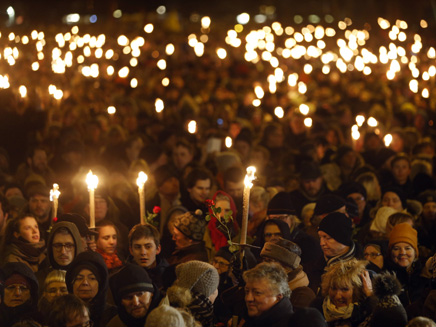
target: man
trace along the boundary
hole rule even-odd
[[[358,212],[358,217],[355,217],[354,220],[356,227],[360,227],[364,225],[370,221],[369,212],[371,208],[367,204],[367,193],[365,189],[362,184],[355,182],[344,183],[339,189],[339,193],[348,200],[352,199],[357,206]]]
[[[16,177],[16,181],[23,187],[26,179],[29,175],[36,174],[41,176],[45,181],[47,185],[51,185],[54,180],[54,173],[52,169],[48,165],[47,152],[43,147],[39,146],[35,146],[28,151],[26,158],[26,162],[20,165],[17,170]]]
[[[303,207],[307,204],[312,202],[316,202],[322,195],[329,192],[326,186],[319,166],[317,163],[309,162],[303,162],[301,167],[300,174],[300,188],[290,193],[294,204],[297,216],[301,216],[301,212]]]
[[[298,245],[292,242],[282,238],[274,239],[269,242],[266,242],[261,252],[261,257],[264,262],[278,262],[285,270],[288,277],[288,284],[291,291],[291,295],[290,300],[294,308],[298,309],[305,307],[309,307],[311,303],[315,298],[315,293],[308,287],[309,283],[309,280],[300,263],[301,261],[301,254],[302,252]]]
[[[63,326],[67,327],[84,326],[91,327],[92,323],[90,319],[90,315],[89,310],[85,303],[79,298],[73,294],[68,294],[57,298],[56,301],[54,301],[50,311],[48,317],[46,317],[48,326]]]
[[[422,213],[417,222],[416,227],[418,233],[418,237],[420,245],[423,249],[420,248],[420,255],[422,251],[423,252],[428,255],[432,254],[436,249],[436,241],[434,236],[436,233],[436,191],[432,190],[428,190],[419,194],[417,198],[419,200],[423,207]]]
[[[193,169],[187,176],[185,180],[185,186],[187,190],[182,196],[182,205],[188,209],[188,211],[194,211],[198,209],[202,210],[203,212],[207,212],[207,207],[205,203],[206,199],[210,198],[210,193],[212,185],[212,179],[211,175],[207,170],[203,169]]]
[[[185,140],[179,140],[175,145],[172,150],[172,161],[178,172],[183,172],[184,168],[194,159],[195,150],[194,146]]]
[[[130,261],[145,269],[153,282],[158,288],[160,290],[166,289],[174,281],[167,279],[165,273],[169,265],[165,258],[160,254],[161,252],[160,235],[158,230],[153,226],[149,224],[142,225],[138,224],[133,227],[130,232],[128,238],[129,246],[129,250],[131,257]]]
[[[29,200],[28,205],[29,212],[34,215],[38,222],[39,228],[42,233],[42,238],[46,239],[47,233],[45,233],[49,230],[51,223],[51,212],[52,206],[50,200],[49,188],[41,184],[37,184],[39,185],[35,185],[29,189],[28,196]]]
[[[144,271],[140,266],[128,263],[119,271],[111,277],[109,282],[118,313],[107,325],[107,327],[120,327],[124,326],[133,327],[144,327],[147,316],[150,312],[159,305],[161,298],[159,290],[153,284],[145,269]]]

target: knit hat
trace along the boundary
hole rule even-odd
[[[114,298],[121,298],[130,293],[142,291],[154,293],[154,289],[151,278],[149,276],[146,270],[140,266],[134,264],[128,263],[123,268],[113,275],[111,277],[109,281],[110,287]]]
[[[353,231],[351,219],[346,216],[344,213],[334,212],[329,214],[321,220],[320,225],[319,223],[318,231],[323,231],[338,242],[342,244],[347,246],[351,246],[352,242],[352,231]]]
[[[338,191],[345,198],[354,193],[362,194],[366,200],[367,194],[366,190],[363,185],[357,182],[349,182],[341,185]]]
[[[427,203],[432,202],[436,202],[436,192],[432,190],[426,190],[418,195],[417,199],[423,206]]]
[[[282,238],[277,239],[273,239],[270,241],[265,243],[260,255],[263,259],[263,257],[267,257],[275,260],[290,268],[294,269],[298,268],[301,261],[301,250],[299,246],[293,242]]]
[[[372,231],[380,232],[381,233],[385,233],[386,231],[386,225],[388,221],[388,218],[393,214],[397,212],[398,211],[390,207],[383,206],[378,209],[375,217],[371,224],[370,229]]]
[[[295,215],[296,213],[294,206],[293,207],[292,199],[289,193],[284,191],[278,193],[270,200],[268,204],[267,215]]]
[[[175,170],[173,169],[168,165],[163,165],[156,169],[154,173],[154,177],[156,182],[156,186],[159,187],[163,185],[165,181],[169,179],[174,177],[177,178],[177,174]]]
[[[17,273],[13,273],[10,277],[6,279],[4,283],[4,287],[11,286],[9,285],[17,284],[25,286],[29,288],[30,288],[30,282],[23,276]]]
[[[182,234],[191,239],[195,241],[202,241],[207,223],[205,219],[203,218],[201,210],[198,210],[194,213],[190,212],[186,212],[186,213],[178,217],[174,225]]]
[[[417,232],[409,223],[402,223],[395,225],[391,232],[389,240],[389,252],[395,244],[402,242],[410,244],[414,248],[416,256],[417,257],[419,253],[418,249]]]
[[[322,173],[320,167],[317,163],[311,162],[305,162],[301,164],[300,175],[301,180],[311,180],[316,179],[322,176]]]
[[[146,322],[145,327],[159,327],[163,326],[180,327],[185,327],[186,325],[182,315],[177,309],[165,304],[163,304],[151,311],[147,318]]]
[[[219,281],[219,275],[217,269],[208,263],[196,260],[192,260],[185,263],[179,264],[176,268],[176,278],[177,276],[176,285],[182,287],[183,287],[201,294],[208,297],[216,291],[218,287]]]
[[[319,215],[331,213],[346,205],[346,201],[341,197],[337,195],[333,194],[327,194],[322,196],[321,196],[316,203],[316,205],[314,211],[314,215]]]

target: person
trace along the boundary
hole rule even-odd
[[[249,208],[249,217],[247,229],[247,235],[251,237],[255,235],[259,226],[267,217],[267,210],[270,196],[267,190],[260,186],[253,186],[250,191]]]
[[[28,192],[28,200],[29,198],[28,207],[28,212],[32,214],[36,219],[40,228],[42,236],[45,240],[48,234],[48,231],[51,225],[51,212],[52,208],[50,200],[49,188],[47,186],[40,184],[31,187]]]
[[[8,221],[5,232],[5,236],[2,247],[2,256],[1,256],[3,263],[12,262],[22,262],[28,265],[34,272],[38,271],[40,264],[45,260],[45,241],[40,239],[40,232],[38,223],[35,217],[30,214],[23,214],[16,218]]]
[[[311,305],[318,309],[324,316],[329,326],[357,326],[364,321],[367,316],[372,312],[375,304],[372,291],[372,283],[368,272],[365,268],[365,261],[360,261],[354,258],[346,261],[339,261],[327,267],[326,272],[322,277],[322,282],[321,286],[322,292],[322,298],[317,298]]]
[[[315,294],[312,289],[308,287],[309,283],[309,280],[300,263],[301,261],[301,250],[297,244],[282,238],[273,239],[265,243],[260,255],[264,262],[275,262],[280,264],[285,270],[287,274],[289,287],[291,291],[291,295],[290,300],[295,310],[306,307],[309,307],[310,303],[315,299]]]
[[[391,162],[391,170],[393,177],[393,181],[392,185],[399,188],[404,192],[407,197],[413,197],[413,187],[412,182],[410,178],[411,172],[411,165],[410,158],[404,153],[400,153],[395,156]]]
[[[384,241],[371,241],[364,245],[363,251],[363,255],[364,259],[369,261],[368,266],[367,264],[367,269],[374,271],[376,273],[381,273],[384,269],[385,253],[386,255],[387,246]]]
[[[33,272],[29,266],[21,262],[8,262],[2,268],[4,284],[4,292],[2,300],[0,304],[0,321],[4,327],[9,327],[20,320],[33,319],[38,319],[37,307],[38,297],[38,282]]]
[[[402,190],[392,186],[393,187],[386,188],[383,192],[380,204],[383,206],[393,207],[392,208],[398,211],[402,211],[407,208],[407,201],[406,196]]]
[[[77,296],[88,305],[90,312],[90,317],[96,326],[105,326],[112,317],[116,315],[116,311],[115,307],[106,303],[106,298],[108,287],[108,272],[106,264],[100,254],[92,251],[86,251],[77,255],[74,259],[66,274],[66,280],[68,292]]]
[[[117,307],[118,315],[112,318],[106,327],[119,327],[123,326],[130,327],[143,327],[148,315],[153,309],[157,307],[162,297],[157,287],[152,282],[145,269],[135,264],[128,263],[111,277],[109,282],[111,291]]]
[[[84,301],[83,302],[80,298],[73,294],[68,294],[60,297],[54,302],[52,307],[47,318],[47,327],[57,327],[61,326],[70,327],[78,326],[87,327],[92,327],[93,323],[90,318],[90,314],[89,310]]]
[[[422,317],[421,316],[413,318],[409,321],[406,327],[436,327],[436,323],[431,319],[426,317]]]
[[[317,309],[309,307],[310,308],[303,308],[297,311],[291,316],[288,327],[304,327],[308,326],[313,327],[327,327],[327,324],[323,316]]]
[[[175,144],[172,150],[172,161],[178,172],[183,172],[184,168],[194,159],[195,151],[195,150],[194,146],[190,143],[183,139],[182,139]]]
[[[416,224],[416,228],[418,232],[418,238],[420,242],[420,246],[426,248],[429,254],[435,252],[436,248],[436,241],[434,237],[436,233],[436,192],[433,190],[426,190],[418,195],[417,199],[422,203],[423,209],[422,213],[418,219]]]
[[[73,223],[79,231],[81,240],[83,245],[83,249],[86,250],[90,249],[95,250],[96,248],[95,241],[92,241],[92,236],[98,236],[98,232],[89,229],[86,223],[86,219],[82,216],[76,213],[69,213],[65,214],[60,214],[54,225],[54,227],[57,223],[64,222],[62,221]]]
[[[1,245],[4,236],[8,218],[9,218],[9,203],[7,199],[4,195],[0,194],[0,243]]]
[[[177,309],[165,304],[163,304],[158,307],[152,311],[150,313],[147,318],[146,322],[145,327],[159,327],[163,326],[182,327],[187,327],[187,326],[181,312]]]
[[[214,326],[214,310],[213,305],[218,295],[219,275],[217,269],[208,263],[196,260],[192,260],[179,264],[176,268],[176,280],[173,286],[183,289],[187,289],[191,293],[192,299],[188,305],[188,308],[196,320],[200,322],[203,327],[210,327]]]
[[[289,229],[289,225],[285,221],[277,219],[268,219],[262,223],[259,227],[254,241],[252,245],[257,246],[250,249],[256,259],[260,262],[260,254],[261,250],[266,242],[273,240],[271,239],[283,238],[291,241],[291,234]]]
[[[108,268],[109,272],[111,272],[117,269],[123,265],[123,263],[118,254],[117,248],[119,233],[114,223],[108,220],[102,220],[97,225],[98,237],[96,241],[97,252],[102,256]]]
[[[162,291],[171,285],[173,281],[167,274],[167,271],[169,264],[165,258],[161,254],[162,248],[160,242],[160,235],[158,230],[153,226],[149,224],[138,224],[133,227],[128,235],[130,258],[129,256],[128,261],[134,263],[145,269],[153,282],[158,288],[158,289]]]
[[[55,301],[55,300],[61,296],[68,294],[68,292],[65,280],[66,272],[63,270],[52,270],[47,276],[44,281],[42,285],[42,294],[38,302],[38,309],[44,321],[48,318],[49,313],[52,309],[52,305]]]
[[[184,185],[186,189],[185,192],[182,192],[182,197],[181,201],[183,206],[187,208],[190,211],[194,211],[198,209],[202,210],[203,212],[207,212],[207,207],[205,203],[204,203],[206,199],[209,199],[212,185],[212,177],[208,170],[202,169],[197,168],[192,170],[186,177],[184,181]]]
[[[374,220],[370,223],[369,232],[366,237],[366,241],[373,240],[387,240],[389,237],[386,232],[386,228],[389,217],[397,212],[397,210],[391,207],[383,206],[377,210]]]
[[[244,272],[243,277],[245,284],[245,307],[241,317],[244,321],[242,325],[247,327],[258,326],[268,326],[275,327],[288,326],[289,320],[293,313],[293,307],[290,301],[290,291],[285,270],[277,263],[269,263],[265,262],[259,264],[253,268]]]
[[[169,264],[176,267],[178,264],[192,260],[198,260],[208,262],[209,260],[203,239],[207,222],[203,217],[203,213],[198,210],[194,213],[188,212],[178,217],[173,230],[173,239],[176,245],[176,249],[168,260]]]
[[[409,320],[416,316],[421,315],[421,311],[430,286],[430,280],[423,276],[423,265],[418,259],[419,252],[418,247],[417,231],[408,223],[400,223],[393,228],[390,234],[389,242],[388,255],[386,262],[386,270],[395,273],[402,286],[402,291],[399,297],[407,313]]]

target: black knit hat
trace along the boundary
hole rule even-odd
[[[284,191],[278,193],[270,200],[268,204],[267,215],[282,215],[280,214],[289,215],[295,215],[296,213],[295,209],[292,202],[292,199],[289,193]]]
[[[321,220],[320,225],[319,223],[318,231],[323,231],[338,242],[342,244],[347,246],[351,246],[352,242],[352,234],[353,230],[352,223],[351,219],[346,216],[344,213],[334,212],[329,214]]]
[[[321,196],[316,203],[316,205],[314,211],[314,215],[321,215],[331,213],[346,205],[346,201],[341,197],[337,195],[333,194],[327,194],[322,196]]]
[[[111,291],[114,297],[119,299],[130,293],[134,292],[138,292],[142,291],[154,293],[154,288],[151,279],[145,269],[140,266],[131,263],[127,263],[123,268],[113,275],[111,277],[109,281]]]
[[[428,190],[423,192],[418,195],[417,200],[423,205],[424,205],[429,202],[436,202],[436,191],[432,190]]]
[[[349,182],[341,185],[338,191],[345,198],[349,196],[350,194],[357,193],[362,194],[366,200],[367,194],[366,190],[363,185],[357,182]]]

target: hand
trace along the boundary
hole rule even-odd
[[[366,269],[361,275],[362,285],[364,294],[368,297],[372,295],[373,295],[373,291],[372,282],[368,271]]]

